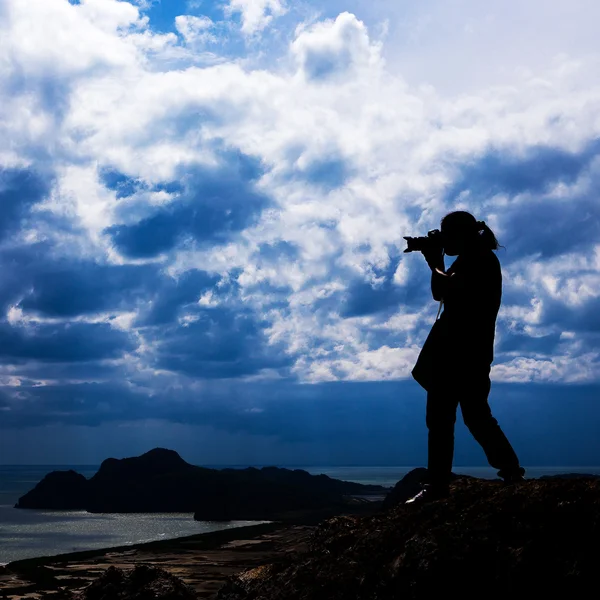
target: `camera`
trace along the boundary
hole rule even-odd
[[[417,237],[403,237],[407,242],[408,246],[404,253],[416,251],[426,252],[431,251],[442,251],[443,247],[442,234],[440,230],[435,229],[428,232],[427,236]]]

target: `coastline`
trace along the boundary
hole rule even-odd
[[[150,550],[158,552],[174,544],[192,542],[203,542],[209,545],[217,543],[221,540],[226,541],[233,539],[238,539],[240,530],[250,530],[250,536],[253,529],[257,528],[257,536],[264,532],[258,529],[264,525],[271,525],[277,523],[273,521],[266,521],[231,528],[172,538],[127,544],[94,549],[47,555],[16,560],[0,565],[0,577],[3,569],[14,570],[21,570],[36,566],[41,566],[51,563],[59,563],[91,559],[111,553],[120,553],[135,550]],[[284,525],[279,522],[280,526]],[[0,583],[0,591],[2,590]]]
[[[63,591],[75,592],[85,587],[110,566],[128,569],[140,564],[154,565],[173,573],[203,593],[216,592],[230,575],[269,560],[280,551],[280,547],[288,547],[294,541],[307,535],[312,527],[294,525],[281,521],[272,521],[165,540],[161,540],[136,544],[24,559],[11,562],[0,568],[0,597],[16,600],[35,594]],[[274,543],[275,539],[280,540],[279,544]]]
[[[319,522],[340,514],[372,514],[380,509],[382,502],[369,502],[343,508],[313,511],[301,511],[279,515],[276,520],[170,539],[17,560],[0,567],[0,598],[20,600],[35,594],[80,591],[111,566],[128,570],[142,564],[159,567],[180,578],[197,591],[201,598],[213,598],[229,577],[242,571],[275,562],[291,553],[306,551],[308,539]]]
[[[59,511],[31,509],[17,509],[0,505],[0,567],[16,561],[125,546],[197,535],[218,530],[251,525],[271,519],[233,520],[229,522],[194,521],[193,514],[171,513],[95,514],[84,511]]]

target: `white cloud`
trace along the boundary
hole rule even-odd
[[[31,0],[31,2],[9,2],[6,8],[7,12],[0,25],[0,36],[3,41],[1,48],[5,66],[18,66],[23,76],[71,77],[88,72],[93,68],[134,66],[137,55],[132,45],[119,35],[119,30],[131,27],[143,27],[145,23],[140,17],[138,9],[129,3],[112,0],[84,0],[78,5],[72,5],[62,0]],[[54,36],[53,32],[63,32]]]
[[[373,68],[378,68],[381,61],[378,44],[373,44],[369,38],[365,25],[352,14],[344,11],[336,19],[316,23],[306,30],[299,28],[298,34],[291,47],[293,53],[305,78],[310,81],[337,81],[346,79],[350,73],[359,76],[361,72]]]
[[[111,166],[150,185],[170,180],[194,166],[216,164],[215,147],[233,148],[257,159],[266,171],[256,188],[274,201],[256,224],[217,248],[186,247],[164,257],[166,270],[179,273],[198,266],[226,277],[236,270],[244,304],[272,322],[267,332],[272,342],[283,342],[291,355],[298,355],[294,370],[302,380],[406,378],[436,308],[435,304],[399,309],[396,316],[341,318],[339,305],[355,280],[381,286],[391,253],[404,249],[403,235],[428,231],[454,203],[444,200],[444,192],[465,164],[475,164],[490,147],[518,155],[531,146],[549,146],[577,152],[600,133],[600,88],[595,69],[597,57],[559,58],[551,69],[520,73],[520,85],[478,89],[476,93],[447,98],[431,86],[413,87],[382,58],[384,49],[361,20],[349,12],[300,28],[278,66],[254,69],[243,61],[222,59],[222,65],[197,66],[173,34],[154,34],[132,3],[94,0],[74,6],[63,0],[11,0],[0,31],[0,159],[3,165],[32,162],[42,155],[57,173],[57,184],[46,208],[75,222],[83,229],[63,248],[94,255],[100,260],[123,261],[102,230],[126,220],[117,210],[122,203],[97,180],[98,167]],[[553,261],[531,256],[506,268],[505,277],[525,298],[503,306],[502,320],[508,328],[547,328],[544,311],[550,300],[572,308],[598,297],[600,250],[594,258],[564,252]],[[515,358],[496,367],[495,375],[505,380],[578,380],[598,376],[592,355],[577,366],[577,354],[561,357]],[[228,7],[242,14],[242,32],[252,36],[286,11],[282,2],[233,0]],[[466,196],[461,202],[494,224],[507,206],[530,201],[526,193],[514,198],[500,195],[491,198]],[[183,14],[176,19],[177,30],[188,44],[209,42],[214,34],[211,19]],[[405,254],[390,277],[395,290],[409,290],[427,267],[418,257]],[[177,198],[165,194],[140,196],[147,217],[159,202],[177,204]],[[571,188],[554,189],[546,195],[565,193],[565,202],[575,202],[588,174],[581,174]],[[42,82],[57,81],[65,98],[60,107],[46,99]],[[295,252],[265,259],[259,248],[285,241]],[[285,309],[270,306],[272,288],[285,289]],[[24,73],[22,88],[8,86],[7,81]],[[398,335],[374,345],[374,335]],[[203,303],[213,306],[216,298],[205,294]],[[132,326],[132,318],[122,319],[121,327]],[[473,33],[486,24],[473,23]]]
[[[187,44],[204,44],[217,41],[216,36],[210,31],[214,26],[213,20],[205,16],[200,17],[189,15],[180,15],[175,18],[175,27],[182,36]]]
[[[231,13],[241,13],[242,23],[241,31],[246,35],[252,35],[264,29],[271,23],[273,19],[283,15],[288,11],[283,0],[229,0],[228,5],[228,11]]]
[[[342,379],[349,381],[375,381],[403,379],[410,377],[410,373],[418,356],[419,348],[415,347],[403,348],[383,346],[375,350],[364,351],[331,360],[312,360],[308,368],[308,372],[304,375],[309,382],[333,381]]]
[[[596,381],[600,378],[600,363],[597,352],[579,355],[575,360],[574,356],[565,355],[533,358],[524,357],[516,358],[511,361],[493,366],[491,376],[494,381],[499,381],[517,383],[540,382],[585,383]]]

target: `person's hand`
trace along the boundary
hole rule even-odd
[[[431,248],[423,251],[422,253],[429,266],[432,270],[441,269],[443,270],[444,266],[444,262],[443,258],[444,254],[442,248]]]

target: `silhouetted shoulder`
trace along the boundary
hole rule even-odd
[[[483,259],[485,266],[485,268],[491,271],[492,276],[501,278],[501,264],[499,258],[493,250],[490,250],[483,253]]]
[[[499,259],[497,255],[493,250],[490,250],[484,253],[486,257],[495,267],[499,269],[501,268],[501,264]]]
[[[501,267],[500,262],[494,251],[490,250],[485,250],[480,253],[458,257],[451,267],[447,271],[450,275],[455,274],[459,276],[475,277],[479,279],[487,274],[493,277],[501,274]]]

